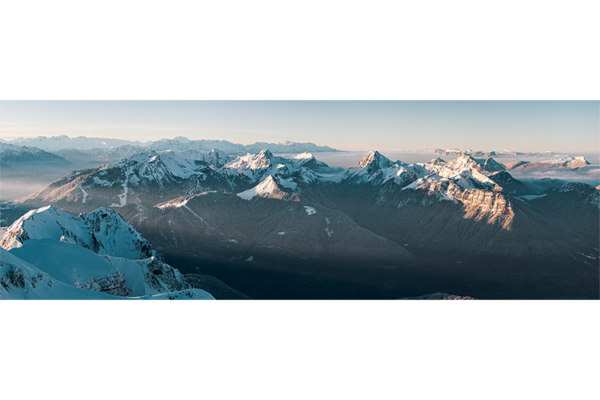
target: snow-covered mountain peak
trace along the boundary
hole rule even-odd
[[[591,164],[582,156],[577,156],[579,157],[573,157],[572,160],[567,161],[566,166],[569,168],[579,168],[584,167]]]
[[[383,168],[387,168],[394,164],[391,160],[386,157],[382,155],[376,150],[373,150],[365,154],[357,164],[357,167],[363,168],[368,166],[372,168],[374,167],[379,169]]]
[[[471,156],[466,154],[462,154],[456,159],[449,162],[445,164],[445,166],[456,171],[469,170],[473,170],[489,172],[505,171],[507,167],[497,162],[493,158],[489,157],[482,159],[476,159]]]
[[[273,154],[267,149],[263,149],[263,150],[259,152],[258,156],[261,157],[269,159],[273,158]]]
[[[64,237],[69,238],[73,241],[80,241],[84,247],[89,247],[93,241],[90,233],[87,227],[75,216],[62,212],[52,205],[29,211],[12,224],[4,233],[0,239],[0,246],[7,250],[15,248],[21,247],[24,241],[31,239],[46,237],[51,237],[56,240],[60,240]]]
[[[272,163],[276,165],[280,163],[279,157],[274,157],[272,153],[269,150],[263,149],[260,153],[256,154],[252,154],[248,153],[243,156],[239,156],[224,166],[224,168],[229,169],[234,169],[240,172],[244,170],[252,170],[263,169],[268,167],[272,165]]]
[[[90,213],[83,213],[77,216],[66,213],[51,205],[38,209],[29,211],[10,226],[0,238],[0,246],[7,250],[21,247],[26,240],[47,238],[72,244],[91,250],[99,254],[103,254],[131,259],[140,259],[156,255],[151,245],[137,230],[114,211],[102,208]]]
[[[292,157],[294,159],[300,160],[309,159],[313,159],[315,158],[313,154],[311,153],[305,152]]]
[[[429,164],[438,165],[443,165],[447,162],[442,159],[438,157],[439,158],[435,158],[429,161]]]
[[[465,154],[461,154],[458,158],[447,163],[446,166],[448,168],[459,171],[462,170],[477,169],[479,168],[479,164],[474,158],[469,155]]]
[[[236,195],[245,200],[250,200],[255,197],[281,199],[286,200],[297,200],[297,196],[293,195],[298,190],[298,185],[290,179],[269,175],[264,180],[254,187]]]

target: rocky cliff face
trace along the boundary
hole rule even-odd
[[[129,297],[129,293],[122,272],[117,270],[112,274],[105,276],[96,277],[84,283],[73,285],[82,289],[95,291],[109,294],[114,296],[125,297]]]
[[[514,215],[510,202],[506,194],[498,191],[470,189],[466,190],[451,181],[435,181],[437,182],[426,183],[418,187],[417,190],[423,190],[433,197],[440,200],[447,200],[462,204],[469,209],[476,209],[481,212],[495,214]]]

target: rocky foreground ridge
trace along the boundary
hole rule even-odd
[[[407,297],[403,297],[399,299],[394,299],[394,301],[478,301],[480,300],[469,296],[458,296],[454,294],[442,293],[433,293],[431,294],[425,294],[421,296]]]
[[[0,238],[1,265],[0,284],[0,299],[90,299],[147,298],[213,299],[209,293],[192,287],[181,273],[158,259],[149,242],[116,212],[102,208],[89,214],[83,213],[77,217],[63,212],[51,206],[39,209],[30,211],[6,229]]]

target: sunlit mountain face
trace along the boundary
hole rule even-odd
[[[345,153],[312,144],[290,143],[255,149],[227,142],[224,149],[207,147],[210,143],[177,139],[144,144],[119,143],[101,148],[35,150],[15,144],[2,144],[2,187],[33,179],[31,174],[46,165],[70,169],[46,185],[0,203],[1,221],[0,244],[3,248],[2,298],[344,299],[599,299],[600,192],[597,165],[583,157],[560,154],[439,149],[410,154],[411,161],[391,158],[376,150],[361,155],[351,167],[341,167],[329,161]],[[107,161],[97,165],[85,160],[103,156]]]

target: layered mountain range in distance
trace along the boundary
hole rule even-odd
[[[1,298],[230,299],[599,299],[600,190],[589,183],[557,179],[520,179],[516,175],[545,170],[586,171],[593,167],[584,157],[545,154],[549,159],[536,160],[537,155],[518,161],[501,162],[501,156],[462,151],[454,159],[437,157],[427,162],[407,162],[389,159],[377,151],[368,152],[351,168],[333,167],[319,160],[319,154],[333,153],[334,149],[309,144],[289,143],[269,145],[255,152],[233,146],[221,150],[210,141],[190,141],[180,138],[155,142],[149,145],[105,141],[109,152],[129,145],[133,154],[120,153],[117,160],[87,167],[79,160],[76,167],[44,187],[0,204],[1,219],[2,275],[0,281]],[[2,189],[8,184],[3,171],[24,171],[28,162],[17,163],[18,155],[40,163],[73,162],[58,154],[64,150],[91,151],[84,149],[31,147],[33,140],[2,144]],[[285,152],[275,146],[302,150]]]

